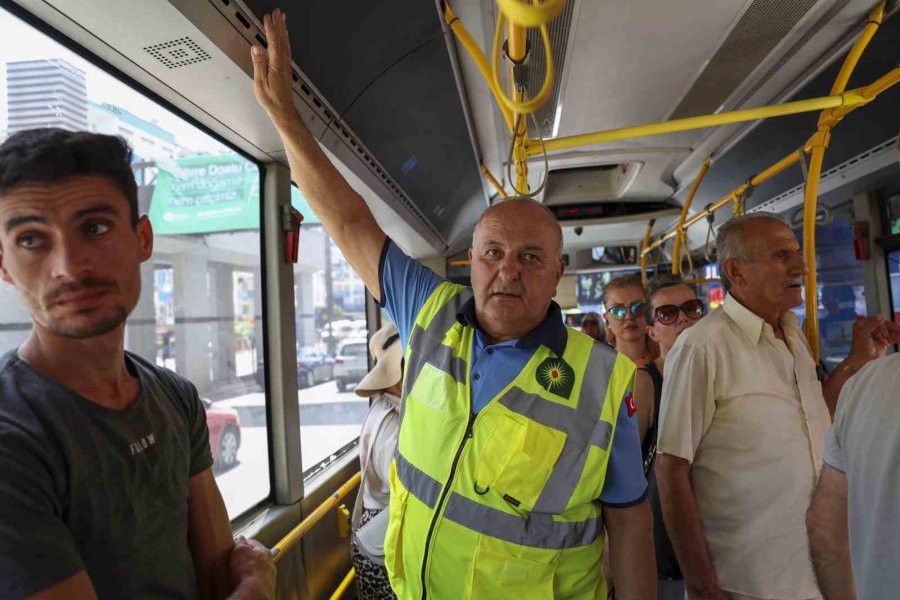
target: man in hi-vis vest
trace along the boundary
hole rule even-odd
[[[278,11],[264,19],[269,51],[253,48],[256,94],[283,139],[293,177],[311,207],[369,289],[395,322],[407,350],[398,452],[391,470],[390,523],[385,542],[387,567],[394,590],[401,599],[607,598],[601,566],[605,531],[609,534],[612,572],[619,598],[648,600],[657,597],[651,517],[646,501],[641,454],[631,393],[635,367],[628,359],[563,324],[559,306],[551,301],[563,271],[561,228],[547,208],[529,198],[504,201],[486,211],[476,227],[470,252],[472,289],[449,283],[401,252],[380,229],[362,198],[342,178],[309,134],[292,104],[290,53],[284,16]]]

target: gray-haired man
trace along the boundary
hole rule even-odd
[[[582,332],[601,342],[606,342],[606,334],[603,320],[597,312],[589,312],[584,314],[581,324],[581,328]]]
[[[724,305],[681,335],[666,360],[658,448],[657,474],[664,518],[684,576],[690,598],[744,600],[761,598],[795,600],[822,598],[810,560],[804,513],[822,467],[824,440],[843,382],[865,364],[883,353],[900,328],[879,318],[860,319],[854,326],[852,352],[822,384],[818,381],[814,360],[791,309],[802,303],[802,286],[807,269],[794,231],[773,213],[753,213],[730,220],[719,228],[717,239],[720,267],[728,292]]]

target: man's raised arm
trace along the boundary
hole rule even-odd
[[[261,106],[265,109],[281,137],[288,157],[292,178],[316,215],[376,300],[381,301],[378,269],[381,251],[386,237],[362,198],[350,186],[326,157],[304,124],[293,103],[291,53],[284,13],[277,8],[272,14],[264,16],[264,25],[268,46],[267,50],[255,44],[252,49],[255,94]]]

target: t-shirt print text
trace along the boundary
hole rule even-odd
[[[155,445],[156,442],[154,433],[141,438],[141,439],[131,443],[129,445],[132,456],[135,456],[143,452],[149,448]]]

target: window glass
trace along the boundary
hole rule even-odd
[[[887,197],[887,204],[889,221],[887,228],[889,234],[900,234],[900,193]]]
[[[721,278],[718,265],[713,264],[703,266],[702,277],[707,280],[718,280],[699,284],[695,286],[699,298],[703,300],[706,304],[708,312],[714,310],[723,304],[725,295],[724,287],[721,283]]]
[[[828,225],[816,225],[816,255],[820,359],[829,371],[836,367],[850,352],[852,337],[852,328],[857,315],[866,315],[865,289],[863,279],[862,264],[855,259],[852,224],[856,220],[852,208],[853,203],[849,202],[832,209],[832,217]],[[802,321],[805,316],[805,306],[794,309]],[[798,231],[797,236],[800,241],[803,232]]]
[[[587,312],[592,311],[600,313],[604,312],[602,301],[603,287],[611,280],[626,275],[639,274],[640,270],[620,270],[618,271],[613,271],[578,274],[576,278],[576,289],[578,309],[583,312]]]
[[[0,26],[6,42],[0,46],[1,89],[0,139],[25,128],[52,126],[123,136],[134,150],[133,171],[137,180],[140,212],[150,216],[155,232],[154,254],[142,269],[142,295],[126,326],[126,349],[190,379],[204,400],[217,481],[232,519],[270,495],[268,440],[263,380],[259,168],[210,136],[0,8]],[[28,313],[14,288],[0,283],[0,352],[20,346],[32,329]]]
[[[292,204],[304,215],[299,244],[299,261],[294,268],[298,382],[299,390],[302,469],[308,475],[356,442],[369,405],[368,398],[359,397],[352,391],[368,370],[367,327],[365,312],[365,289],[362,281],[352,269],[336,245],[309,209],[297,188],[292,187]]]
[[[900,250],[888,253],[887,258],[888,268],[890,283],[893,312],[894,321],[900,324]]]

